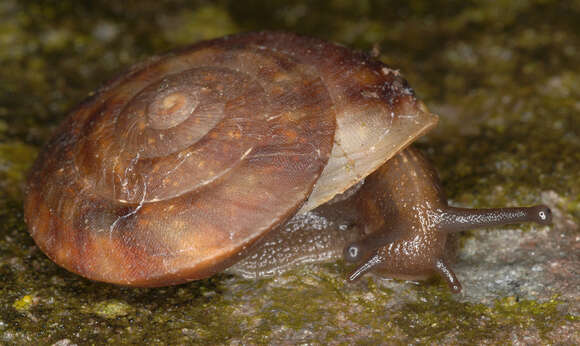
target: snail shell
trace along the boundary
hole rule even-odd
[[[331,199],[365,177],[436,124],[438,117],[428,112],[397,72],[365,55],[331,43],[285,33],[262,32],[231,36],[200,43],[139,64],[107,84],[73,110],[35,162],[26,187],[25,217],[31,234],[40,248],[56,263],[89,279],[131,286],[163,286],[208,277],[238,261],[252,244],[297,213],[304,213]]]

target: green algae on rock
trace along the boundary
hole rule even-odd
[[[11,143],[0,143],[0,188],[9,195],[11,199],[17,200],[22,199],[21,193],[25,175],[31,166],[34,158],[37,152],[36,148],[20,142],[15,142]]]
[[[111,319],[116,318],[121,316],[125,316],[132,312],[132,307],[125,302],[120,301],[116,300],[108,300],[106,301],[102,301],[94,305],[91,310],[92,312],[101,317]]]

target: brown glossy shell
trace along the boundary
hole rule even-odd
[[[264,32],[238,35],[200,43],[141,64],[106,85],[72,112],[36,161],[28,181],[25,215],[31,234],[41,249],[55,262],[69,270],[94,280],[137,286],[163,286],[207,277],[236,262],[250,245],[297,212],[311,209],[350,187],[435,124],[436,118],[423,108],[399,74],[364,55],[330,43],[291,34]]]

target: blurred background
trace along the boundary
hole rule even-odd
[[[295,1],[188,1],[184,0],[96,1],[60,0],[54,1],[2,0],[0,4],[0,344],[28,344],[34,342],[57,345],[146,342],[154,344],[361,343],[502,343],[507,340],[512,344],[580,343],[579,319],[580,251],[580,74],[580,2],[543,0],[493,1],[373,1],[369,0]],[[443,283],[435,281],[417,284],[369,277],[354,285],[343,282],[346,269],[343,262],[306,266],[274,279],[250,281],[224,274],[205,280],[175,287],[156,289],[129,289],[91,282],[57,267],[37,249],[22,220],[23,181],[37,153],[70,109],[103,83],[144,58],[202,40],[238,32],[259,30],[286,30],[330,40],[367,52],[378,47],[380,60],[401,71],[422,100],[441,117],[439,126],[418,143],[437,167],[452,204],[474,207],[547,203],[554,211],[554,226],[516,226],[482,232],[468,232],[459,239],[456,271],[465,291],[460,295],[451,295]]]

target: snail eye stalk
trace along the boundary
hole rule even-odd
[[[496,208],[482,209],[475,209],[448,207],[442,210],[438,218],[439,222],[438,227],[442,232],[458,232],[472,229],[493,227],[526,222],[532,222],[544,225],[550,224],[552,220],[552,214],[550,209],[544,205],[538,205],[529,207]]]

